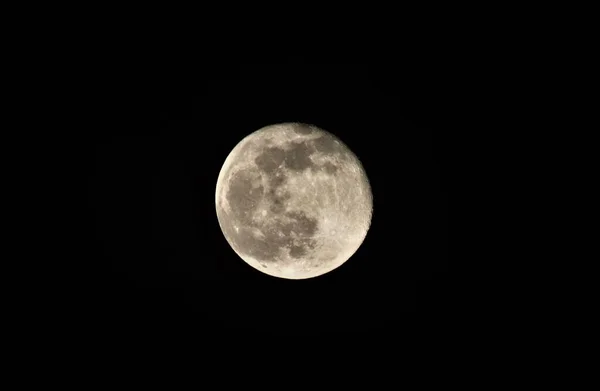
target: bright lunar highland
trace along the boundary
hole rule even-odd
[[[228,155],[219,174],[216,189],[216,214],[225,238],[237,255],[255,269],[272,276],[289,279],[304,279],[319,276],[338,268],[356,252],[363,242],[371,223],[373,204],[371,188],[364,169],[356,155],[340,140],[332,134],[312,125],[297,123],[282,123],[262,128],[244,138]]]

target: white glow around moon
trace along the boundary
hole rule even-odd
[[[277,277],[291,279],[303,279],[319,276],[337,268],[349,259],[360,247],[370,226],[373,206],[371,189],[365,172],[357,157],[337,137],[314,126],[296,123],[285,123],[265,127],[247,136],[234,148],[226,159],[218,177],[216,189],[216,210],[219,223],[225,237],[232,248],[247,264],[264,273]]]

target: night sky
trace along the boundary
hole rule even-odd
[[[453,107],[448,75],[440,73],[433,62],[417,59],[393,63],[382,58],[351,62],[309,60],[294,56],[288,58],[192,62],[176,57],[165,60],[124,61],[110,65],[106,79],[110,88],[101,104],[103,130],[93,135],[94,164],[89,177],[89,201],[94,219],[94,255],[98,257],[102,275],[100,310],[105,318],[124,323],[151,319],[158,323],[192,322],[213,333],[313,334],[394,330],[419,314],[445,314],[452,309],[453,279],[449,278],[447,206],[448,160],[447,140],[457,125],[452,120]],[[226,156],[242,138],[263,126],[283,122],[303,122],[316,125],[338,136],[360,159],[369,178],[375,200],[371,227],[362,246],[345,264],[330,273],[308,280],[283,280],[260,273],[242,261],[232,250],[219,228],[214,205],[216,180]]]

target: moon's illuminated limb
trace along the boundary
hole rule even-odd
[[[364,170],[357,157],[335,136],[313,126],[294,123],[285,123],[262,128],[243,139],[229,154],[219,174],[216,191],[216,206],[217,216],[225,237],[236,253],[245,261],[256,269],[273,276],[291,279],[311,278],[328,272],[338,267],[353,255],[363,242],[370,225],[373,205],[370,186]]]

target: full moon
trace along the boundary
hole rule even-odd
[[[218,177],[216,188],[216,212],[220,227],[227,241],[237,255],[252,267],[271,276],[288,279],[305,279],[319,276],[338,268],[356,252],[363,242],[371,223],[373,204],[371,188],[364,169],[356,155],[336,136],[313,125],[298,123],[283,123],[265,127],[252,133],[239,142],[226,158]]]

